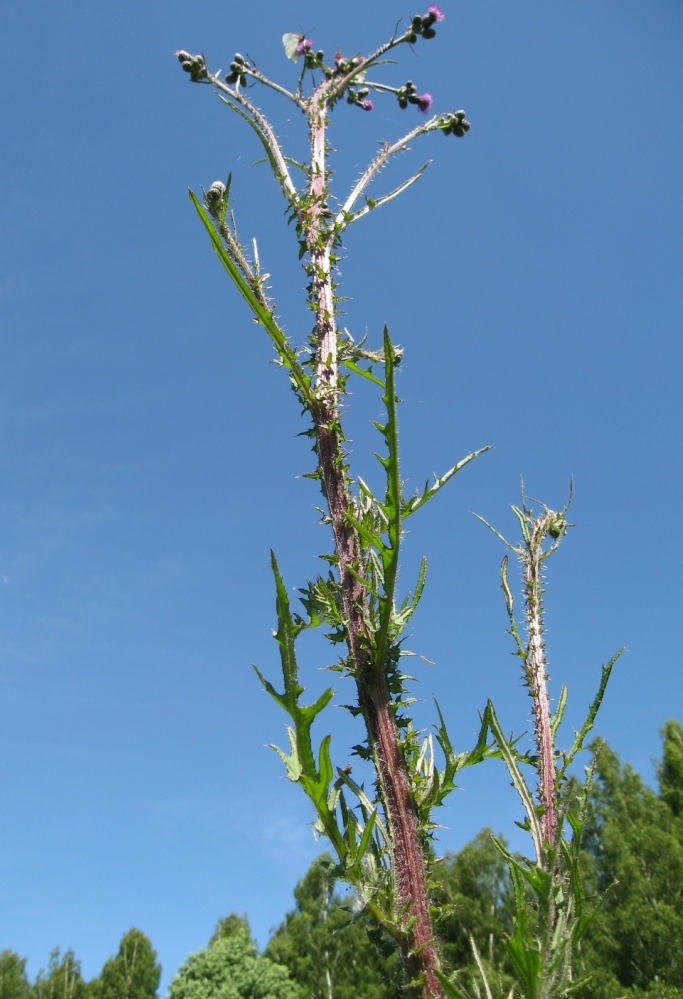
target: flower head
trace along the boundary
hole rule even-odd
[[[368,111],[372,111],[374,106],[372,101],[368,99],[365,99],[360,102],[360,106],[363,110]]]
[[[305,54],[312,51],[313,45],[313,40],[305,36],[302,36],[299,41],[296,47],[296,50],[299,55]]]
[[[443,12],[439,6],[435,4],[431,4],[428,9],[428,15],[435,21],[439,22],[444,20],[445,16]]]
[[[431,108],[434,102],[433,98],[430,94],[426,93],[418,97],[416,102],[418,109],[423,113],[427,113]]]

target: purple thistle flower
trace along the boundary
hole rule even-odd
[[[372,101],[368,99],[363,99],[360,104],[363,110],[368,111],[372,111],[374,106]]]
[[[419,110],[423,113],[427,113],[431,108],[434,102],[433,98],[430,94],[426,93],[422,95],[417,97],[417,106]]]
[[[313,45],[313,40],[307,37],[302,36],[299,41],[297,45],[296,50],[299,55],[302,55],[312,51]]]
[[[428,13],[435,21],[439,22],[444,20],[445,16],[443,12],[439,6],[435,4],[431,4],[428,9]]]

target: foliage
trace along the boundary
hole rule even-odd
[[[5,949],[0,954],[0,999],[30,999],[31,987],[25,970],[27,962],[27,958],[21,958],[11,950]]]
[[[396,948],[391,939],[378,940],[369,938],[367,918],[350,901],[345,902],[335,891],[335,877],[328,857],[324,855],[316,859],[295,889],[296,907],[276,930],[267,947],[266,955],[287,968],[292,978],[301,987],[301,999],[390,999],[397,999],[401,993]]]
[[[593,996],[603,998],[627,990],[630,995],[683,989],[683,828],[675,808],[683,792],[683,770],[680,766],[681,725],[670,720],[664,728],[663,761],[659,769],[660,795],[648,788],[628,764],[622,766],[614,752],[605,746],[598,757],[596,786],[592,798],[586,847],[594,866],[596,887],[600,891],[608,890],[602,916],[587,934],[583,958],[587,968],[597,973],[590,987]]]
[[[234,911],[227,916],[219,919],[214,932],[209,942],[209,946],[213,945],[218,939],[227,938],[245,933],[251,938],[251,931],[247,915],[238,916]]]
[[[40,970],[32,989],[32,999],[87,999],[88,988],[81,975],[80,962],[76,959],[72,950],[67,950],[61,958],[60,951],[58,947],[51,952],[47,970]]]
[[[490,980],[496,983],[500,992],[509,990],[511,984],[509,958],[504,944],[512,932],[514,916],[514,897],[507,862],[495,844],[490,830],[484,829],[457,853],[447,855],[436,869],[442,895],[439,899],[442,916],[438,924],[444,956],[450,968],[460,969],[457,980],[460,988],[471,994],[479,976],[472,948],[472,940],[481,957]],[[498,841],[505,847],[504,839]]]
[[[168,999],[300,999],[298,987],[290,980],[287,970],[265,957],[260,956],[247,928],[239,923],[239,917],[235,917],[235,921],[231,923],[232,932],[228,935],[215,934],[209,947],[192,954],[183,965],[170,983]]]
[[[148,938],[140,930],[132,928],[122,939],[117,955],[109,959],[105,964],[99,977],[90,983],[89,990],[91,999],[153,999],[156,995],[162,970],[156,959],[156,955]]]

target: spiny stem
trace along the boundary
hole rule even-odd
[[[543,810],[544,843],[550,851],[556,846],[557,826],[555,752],[549,704],[547,663],[543,633],[543,586],[542,573],[545,560],[556,550],[569,525],[565,518],[566,509],[558,513],[545,507],[541,515],[533,519],[524,502],[522,511],[513,507],[523,527],[524,545],[517,549],[523,568],[523,579],[527,644],[524,660],[524,668],[533,704],[538,765],[538,797]],[[544,543],[549,536],[554,542],[548,550],[544,550]]]

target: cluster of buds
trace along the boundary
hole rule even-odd
[[[317,52],[307,51],[303,51],[307,69],[322,69],[324,62],[324,50],[318,50]]]
[[[411,27],[411,34],[408,40],[411,44],[416,41],[418,36],[428,39],[436,37],[436,32],[433,27],[434,24],[443,20],[445,16],[442,10],[435,4],[431,4],[426,15],[421,16],[417,15],[412,18]]]
[[[240,53],[236,53],[230,65],[230,72],[226,75],[225,80],[227,84],[232,85],[238,84],[243,87],[246,86],[246,80],[245,69],[248,68],[248,62]]]
[[[448,114],[442,115],[437,126],[442,130],[444,135],[448,135],[452,134],[458,137],[462,137],[470,130],[471,126],[470,122],[465,119],[465,111],[461,110]]]
[[[183,70],[190,74],[191,82],[198,82],[208,79],[208,73],[203,55],[197,55],[193,56],[182,50],[175,53],[180,62]]]
[[[346,75],[359,66],[363,60],[360,56],[355,56],[346,60],[341,51],[336,51],[334,59],[334,70],[327,70],[326,75],[328,78],[334,74],[341,76]]]
[[[355,91],[349,88],[347,95],[347,103],[357,106],[366,111],[372,111],[374,106],[372,101],[368,97],[370,92],[368,88],[364,87]]]
[[[417,89],[412,81],[408,80],[403,87],[396,91],[399,106],[403,109],[407,108],[409,104],[415,105],[421,112],[426,113],[430,110],[433,104],[433,99],[431,95],[427,93],[422,95],[417,95]]]

